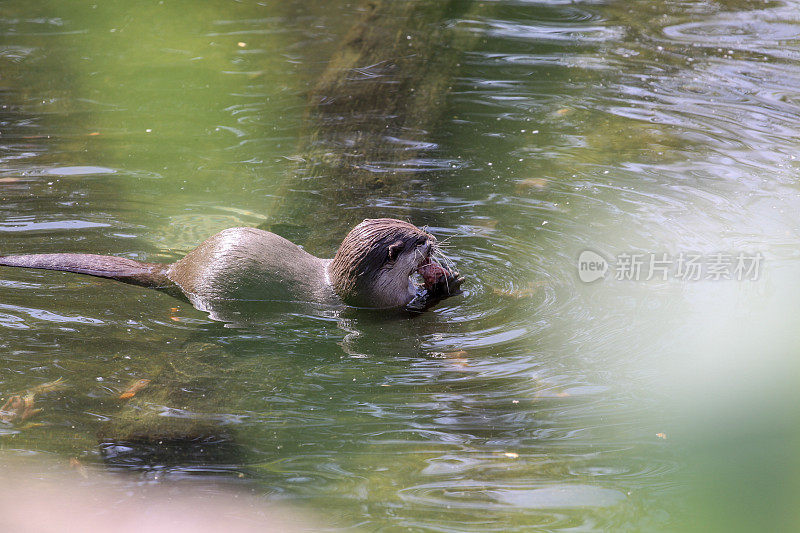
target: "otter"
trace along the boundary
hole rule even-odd
[[[197,309],[208,310],[211,302],[223,300],[290,300],[373,308],[391,308],[404,307],[412,311],[421,310],[444,298],[457,293],[464,280],[457,271],[439,262],[449,263],[441,253],[435,237],[410,223],[390,218],[365,219],[348,233],[332,259],[322,259],[310,254],[292,242],[271,232],[247,227],[230,228],[213,235],[175,263],[147,263],[114,256],[64,253],[0,256],[0,265],[66,271],[113,279],[131,284],[158,289],[189,300]],[[421,276],[421,284],[411,280],[416,272]]]

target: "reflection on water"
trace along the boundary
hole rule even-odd
[[[414,157],[395,167],[383,159],[362,164],[359,172],[391,173],[409,188],[357,189],[333,198],[324,179],[297,173],[309,135],[309,95],[337,45],[362,14],[359,4],[295,2],[288,6],[217,2],[160,4],[8,2],[0,18],[0,253],[79,251],[169,263],[220,228],[265,224],[329,257],[342,237],[313,214],[323,212],[345,228],[376,212],[430,226],[468,280],[463,294],[418,317],[289,308],[248,315],[231,327],[158,292],[63,272],[0,270],[1,390],[5,399],[63,376],[67,388],[36,396],[34,417],[2,423],[0,441],[7,448],[115,465],[149,480],[239,475],[255,480],[261,493],[310,505],[330,516],[331,526],[438,530],[623,529],[794,529],[797,469],[796,381],[799,193],[797,172],[800,11],[796,2],[497,2],[446,13],[446,25],[460,49],[440,118],[423,136],[391,134],[380,141]],[[765,259],[758,281],[619,281],[612,270],[602,281],[584,285],[577,277],[576,257],[587,248],[603,255],[760,252]],[[200,438],[189,449],[162,445],[175,426]],[[358,82],[380,83],[382,78],[367,68]],[[149,385],[121,399],[141,379]],[[131,444],[119,435],[143,437]]]

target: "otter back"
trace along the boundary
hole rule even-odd
[[[217,300],[288,300],[334,302],[338,299],[324,276],[328,260],[319,259],[287,240],[273,233],[253,228],[229,228],[209,238],[168,269],[169,279],[176,283],[197,307],[206,309],[205,302]]]

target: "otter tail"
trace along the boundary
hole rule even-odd
[[[146,263],[119,257],[89,254],[56,253],[54,254],[43,254],[4,256],[0,256],[0,265],[6,266],[65,271],[112,279],[136,285],[154,288],[167,289],[175,286],[167,276],[168,264]]]

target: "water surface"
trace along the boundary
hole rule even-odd
[[[291,238],[309,238],[308,251],[330,257],[346,228],[377,212],[430,226],[468,278],[465,293],[416,318],[354,311],[341,314],[299,309],[251,309],[235,328],[161,293],[69,273],[0,270],[0,391],[6,396],[63,377],[67,387],[36,398],[43,411],[28,421],[0,425],[0,445],[12,454],[82,462],[129,473],[129,485],[191,479],[243,484],[263,497],[317,510],[332,528],[451,531],[624,530],[793,529],[797,524],[796,315],[800,286],[798,174],[800,7],[796,2],[536,2],[499,0],[456,12],[447,21],[462,48],[435,129],[393,141],[416,151],[408,166],[393,169],[411,184],[409,190],[357,191],[330,202],[323,172],[309,180],[297,155],[309,141],[307,96],[361,10],[357,2],[274,2],[6,2],[0,14],[0,253],[76,252],[112,254],[147,261],[173,261],[213,232],[236,225],[271,227]],[[173,393],[133,401],[169,423],[189,420],[226,437],[210,454],[189,446],[165,453],[158,446],[126,447],[97,437],[131,412],[117,397],[139,378]],[[620,253],[646,258],[698,254],[709,266],[716,254],[762,256],[756,279],[677,279],[672,261],[665,280],[644,270],[638,280],[617,279]],[[578,277],[577,258],[590,249],[613,263],[605,279],[586,284]],[[324,211],[341,223],[333,232],[320,228],[315,211]],[[373,161],[374,172],[386,171],[386,161]]]

